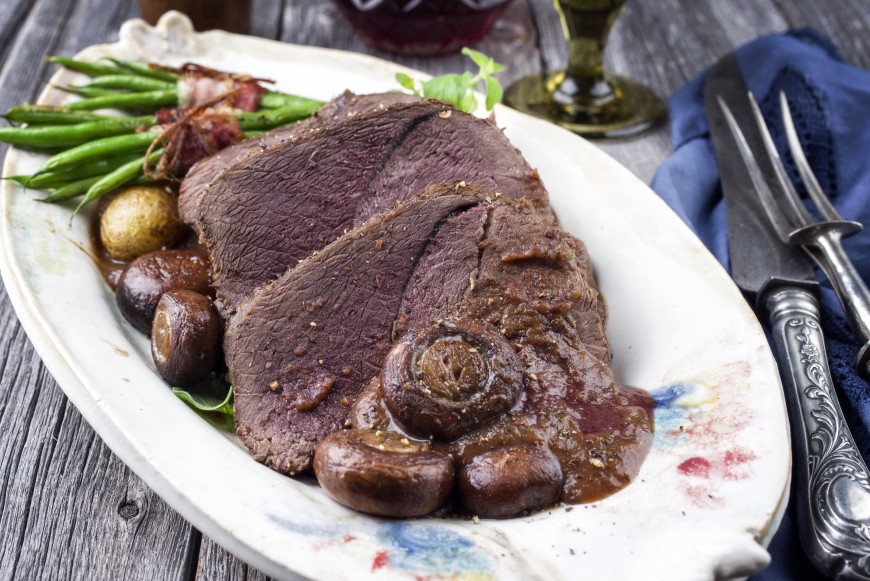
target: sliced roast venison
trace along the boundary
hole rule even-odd
[[[401,335],[390,354],[433,324],[441,326],[473,321],[497,331],[516,352],[525,377],[521,397],[510,411],[495,418],[474,411],[473,398],[485,395],[485,390],[471,397],[458,411],[476,415],[473,429],[452,440],[458,432],[439,429],[417,433],[427,415],[421,402],[418,416],[396,406],[394,393],[419,399],[445,391],[430,384],[418,388],[409,378],[394,378],[391,366],[384,367],[379,380],[367,385],[350,412],[352,426],[406,430],[412,436],[431,434],[456,458],[460,475],[474,474],[474,482],[487,483],[479,492],[485,496],[491,485],[517,498],[517,505],[485,504],[466,487],[464,505],[479,516],[502,517],[553,502],[553,485],[571,502],[595,500],[625,486],[636,474],[651,441],[650,397],[619,385],[609,367],[587,350],[575,315],[595,309],[598,294],[587,282],[582,249],[571,236],[522,201],[501,200],[486,206],[484,220],[471,220],[473,210],[446,222],[427,247],[406,289],[394,330]],[[559,476],[557,480],[545,479],[547,493],[521,497],[511,487],[522,483],[509,481],[496,460],[504,448],[550,450],[562,468],[547,473]],[[439,380],[445,379],[453,392],[464,389],[495,363],[480,345],[472,345],[473,352],[439,349],[435,363]],[[417,380],[425,378],[426,352],[415,359]],[[476,239],[477,253],[464,251]],[[418,393],[401,394],[404,386]]]
[[[510,349],[515,349],[523,370],[523,392],[512,409],[501,417],[484,416],[449,448],[462,466],[500,446],[548,447],[558,459],[565,474],[564,494],[575,501],[601,494],[599,458],[591,463],[583,441],[603,450],[618,447],[619,464],[607,457],[607,486],[620,487],[633,477],[649,443],[650,421],[642,398],[628,397],[607,366],[586,351],[571,313],[595,307],[597,294],[586,282],[573,239],[559,229],[552,219],[524,201],[501,200],[470,187],[441,187],[406,203],[347,234],[254,295],[233,318],[225,344],[231,376],[236,388],[236,420],[240,435],[258,459],[283,472],[295,473],[308,467],[317,441],[350,423],[358,427],[400,428],[394,423],[377,419],[390,408],[379,403],[384,394],[377,380],[391,344],[397,336],[437,321],[476,321],[504,337]],[[486,350],[474,345],[474,356],[443,362],[447,369],[470,362],[487,369]],[[432,432],[438,437],[453,438],[454,430]],[[365,386],[365,406],[354,406]],[[596,409],[610,419],[605,422],[593,414]],[[611,432],[616,424],[622,426],[615,440]]]
[[[358,95],[346,91],[322,107],[311,117],[298,123],[274,129],[256,138],[240,142],[196,163],[188,173],[181,185],[178,203],[180,216],[188,224],[195,225],[203,196],[207,195],[207,187],[219,173],[250,153],[267,149],[275,145],[292,139],[307,132],[318,130],[359,114],[382,110],[396,104],[420,101],[419,97],[402,93],[381,93]]]
[[[231,320],[225,338],[225,353],[235,396],[235,418],[239,434],[257,459],[282,472],[294,474],[308,467],[316,443],[331,432],[343,428],[350,406],[366,382],[378,373],[391,342],[391,334],[405,288],[429,242],[446,220],[486,202],[485,196],[471,188],[442,188],[390,210],[344,235],[272,283],[259,289]]]
[[[236,163],[212,182],[194,224],[211,256],[214,286],[226,312],[232,312],[255,288],[282,275],[289,267],[330,243],[344,232],[394,204],[422,192],[430,185],[462,180],[511,198],[525,197],[548,215],[547,195],[537,175],[494,123],[468,115],[440,102],[428,101],[398,106],[376,113],[356,116],[338,124],[273,147]]]

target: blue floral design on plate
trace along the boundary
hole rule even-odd
[[[463,573],[492,573],[495,564],[492,556],[477,546],[469,539],[447,528],[420,524],[411,525],[404,523],[390,523],[379,526],[377,533],[377,540],[389,548],[389,567],[421,573],[435,574],[447,576]]]
[[[654,412],[655,433],[653,447],[671,447],[678,444],[678,439],[682,432],[681,428],[686,425],[691,411],[690,406],[683,405],[682,401],[689,396],[695,395],[698,390],[698,384],[687,382],[678,382],[661,387],[651,393],[656,405]]]

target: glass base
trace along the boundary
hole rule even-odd
[[[544,79],[538,75],[523,78],[513,84],[506,90],[504,100],[507,105],[525,113],[551,121],[573,132],[589,138],[618,138],[636,135],[654,126],[664,115],[665,109],[661,100],[648,88],[627,78],[607,75],[606,80],[613,86],[617,99],[605,107],[597,107],[585,113],[576,106],[570,112],[552,100],[552,93],[556,85],[564,77],[564,72],[557,72]]]

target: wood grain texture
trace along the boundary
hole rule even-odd
[[[266,581],[269,577],[229,553],[209,538],[203,536],[195,578],[198,581]]]
[[[0,579],[50,578],[58,579],[180,579],[188,577],[198,554],[199,534],[159,498],[112,453],[69,402],[39,360],[13,312],[4,289],[0,297],[0,420],[0,470]],[[0,111],[37,97],[52,69],[43,63],[45,56],[57,53],[69,55],[90,44],[115,40],[119,25],[134,14],[131,4],[85,0],[79,2],[38,0],[18,26],[18,33],[9,49],[9,58],[0,74]]]
[[[832,3],[826,2],[793,2],[789,0],[774,0],[778,9],[783,15],[789,27],[797,27],[810,26],[832,39],[848,62],[866,68],[870,68],[870,7],[866,0],[844,0]]]
[[[8,63],[6,57],[17,36],[17,31],[20,27],[34,4],[35,0],[4,0],[0,5],[0,63]]]
[[[261,581],[267,577],[201,535],[170,509],[116,458],[66,399],[40,362],[14,315],[5,291],[0,290],[0,434],[0,551],[0,579],[177,579]],[[631,0],[612,32],[605,56],[606,70],[642,81],[665,98],[730,49],[761,34],[808,25],[831,37],[849,62],[869,67],[870,4],[865,0],[840,0],[831,3],[799,0]],[[137,14],[136,0],[0,0],[0,111],[35,97],[53,70],[42,61],[47,54],[72,54],[91,43],[115,41],[120,23]],[[291,42],[365,52],[434,74],[463,71],[470,65],[457,55],[436,58],[398,57],[373,49],[357,38],[330,1],[322,0],[253,0],[252,34]],[[501,78],[506,85],[526,74],[544,74],[565,65],[566,51],[552,0],[516,0],[478,48],[509,66]],[[671,148],[668,127],[663,125],[637,139],[597,143],[647,183]]]
[[[283,21],[283,16],[286,0],[253,0],[251,10],[251,35],[272,39],[280,39],[282,31]]]

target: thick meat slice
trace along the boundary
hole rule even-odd
[[[399,315],[394,325],[393,340],[404,334],[412,322],[425,322],[442,316],[453,306],[465,300],[467,293],[472,289],[477,270],[481,245],[491,206],[478,206],[448,220],[441,226],[436,236],[432,239],[418,262],[417,266],[405,290]]]
[[[593,268],[591,258],[584,243],[579,239],[572,236],[571,238],[587,284],[596,291],[597,298],[594,308],[582,309],[577,304],[572,314],[575,321],[580,339],[589,351],[597,358],[606,363],[610,363],[612,354],[605,333],[605,326],[608,312],[605,297],[598,292],[598,287]]]
[[[308,467],[315,444],[325,435],[343,427],[350,406],[365,383],[378,372],[391,341],[391,331],[406,287],[422,255],[442,224],[487,202],[485,195],[474,189],[442,186],[429,194],[402,204],[343,236],[277,280],[259,289],[231,320],[225,338],[225,353],[235,396],[235,416],[238,432],[256,459],[282,472],[295,473]]]
[[[336,239],[342,232],[361,223],[396,202],[410,198],[434,184],[463,180],[510,198],[525,197],[545,214],[550,214],[546,193],[537,175],[493,123],[460,112],[441,102],[425,101],[357,117],[245,158],[211,182],[195,224],[211,257],[213,282],[225,312],[231,312],[257,287],[282,275],[288,268]]]
[[[309,131],[321,129],[357,115],[385,109],[393,105],[420,101],[419,97],[402,93],[381,93],[362,95],[355,95],[349,91],[346,91],[322,107],[311,117],[298,123],[270,131],[254,139],[247,140],[222,150],[216,154],[202,160],[193,166],[182,183],[178,202],[180,217],[188,224],[195,225],[203,196],[207,193],[207,186],[222,170],[230,166],[249,153],[264,150],[275,145],[292,139]]]
[[[636,475],[652,441],[652,401],[648,394],[619,385],[610,367],[597,358],[583,344],[590,331],[582,327],[577,314],[598,313],[598,293],[589,283],[585,252],[574,238],[529,211],[521,203],[493,205],[483,241],[473,293],[444,315],[489,322],[516,346],[526,374],[524,401],[502,419],[462,438],[450,448],[460,463],[470,462],[473,457],[503,445],[545,443],[559,460],[564,475],[563,500],[567,502],[587,502],[606,496],[628,484]]]
[[[583,342],[584,331],[575,318],[576,313],[596,312],[598,292],[587,283],[585,257],[575,239],[523,203],[506,200],[477,208],[446,221],[425,251],[404,293],[400,316],[393,328],[396,340],[408,340],[405,331],[436,321],[487,323],[499,331],[515,348],[524,369],[524,392],[514,409],[491,422],[481,422],[476,429],[452,442],[437,442],[457,460],[459,467],[472,464],[479,456],[510,446],[548,447],[558,460],[564,477],[562,496],[568,502],[592,501],[614,492],[634,479],[651,443],[652,401],[647,394],[620,385],[607,365],[593,355]],[[385,408],[380,382],[375,378],[360,395],[351,412],[351,424],[357,428],[397,429]]]

